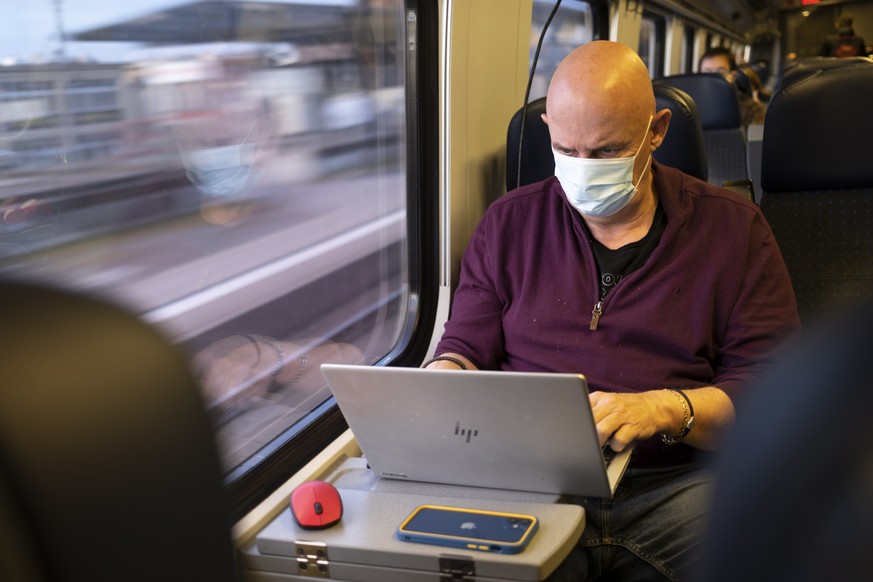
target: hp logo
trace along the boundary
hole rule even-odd
[[[456,422],[454,434],[458,436],[464,437],[466,443],[470,443],[472,437],[478,436],[478,429],[465,429],[460,427],[460,421]]]

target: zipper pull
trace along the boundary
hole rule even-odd
[[[589,331],[596,331],[598,327],[599,321],[602,314],[603,301],[598,301],[595,305],[592,313],[592,317],[589,326]]]

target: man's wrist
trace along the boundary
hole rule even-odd
[[[670,392],[675,396],[682,408],[683,412],[681,426],[679,432],[674,436],[670,436],[665,433],[661,433],[661,439],[664,444],[672,445],[676,444],[686,437],[695,424],[694,410],[690,399],[682,390],[671,388],[665,388],[664,391]]]
[[[467,365],[459,358],[453,356],[445,355],[441,355],[432,358],[420,366],[423,368],[427,368],[431,364],[435,362],[445,361],[453,364],[462,370],[468,370]]]

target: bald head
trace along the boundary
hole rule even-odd
[[[564,59],[556,70],[549,87],[547,99],[547,113],[550,123],[583,109],[593,117],[605,118],[618,116],[624,119],[625,123],[643,125],[654,112],[655,101],[650,78],[646,66],[635,52],[625,45],[608,41],[595,41],[577,48]]]

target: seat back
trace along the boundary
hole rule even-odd
[[[0,579],[61,582],[87,580],[95,582],[175,580],[205,580],[227,582],[237,580],[229,517],[213,435],[196,383],[190,378],[185,361],[153,330],[134,317],[108,304],[65,292],[25,284],[0,282],[0,304],[5,307],[0,345],[0,368],[3,374],[0,413]]]
[[[870,389],[868,359],[873,357],[873,345],[869,340],[873,319],[873,303],[836,317],[814,333],[806,333],[801,343],[776,360],[769,370],[737,405],[736,423],[726,435],[715,465],[709,527],[700,549],[697,575],[692,579],[713,582],[795,580],[866,580],[873,567],[873,480],[868,456],[873,445],[873,393]],[[824,426],[838,426],[839,430],[814,430]]]
[[[716,185],[748,179],[746,141],[745,131],[743,127],[739,101],[735,87],[721,75],[713,73],[668,76],[657,80],[654,85],[667,85],[683,91],[693,99],[699,112],[708,164],[708,181]]]
[[[506,183],[508,190],[548,178],[554,174],[555,165],[548,128],[540,116],[546,111],[546,98],[542,97],[528,104],[524,126],[524,140],[520,143],[523,108],[517,111],[511,119],[507,134]],[[657,109],[669,108],[673,114],[667,135],[661,146],[654,152],[653,157],[661,163],[675,167],[688,174],[706,180],[707,167],[700,121],[693,100],[686,94],[674,88],[658,86],[654,88]]]
[[[697,107],[691,96],[679,89],[665,85],[653,85],[656,102],[656,109],[660,110],[665,108],[671,110],[672,116],[666,137],[660,147],[655,151],[654,156],[660,163],[677,168],[685,173],[705,181],[708,179],[708,165],[701,121]]]
[[[777,88],[777,90],[781,90],[799,80],[807,77],[817,72],[828,70],[834,68],[849,67],[873,64],[873,60],[868,57],[852,57],[848,58],[828,57],[806,57],[793,60],[785,66]]]
[[[800,314],[805,323],[829,309],[849,305],[873,295],[873,182],[873,166],[870,162],[869,140],[873,132],[873,118],[870,114],[870,105],[873,101],[873,66],[850,66],[820,70],[778,91],[771,100],[765,124],[762,158],[762,209],[774,232],[786,261],[797,296]]]
[[[507,136],[506,175],[506,189],[510,190],[545,179],[554,175],[555,166],[548,126],[543,122],[541,117],[546,111],[546,97],[541,97],[530,102],[526,108],[519,109],[510,120]]]

